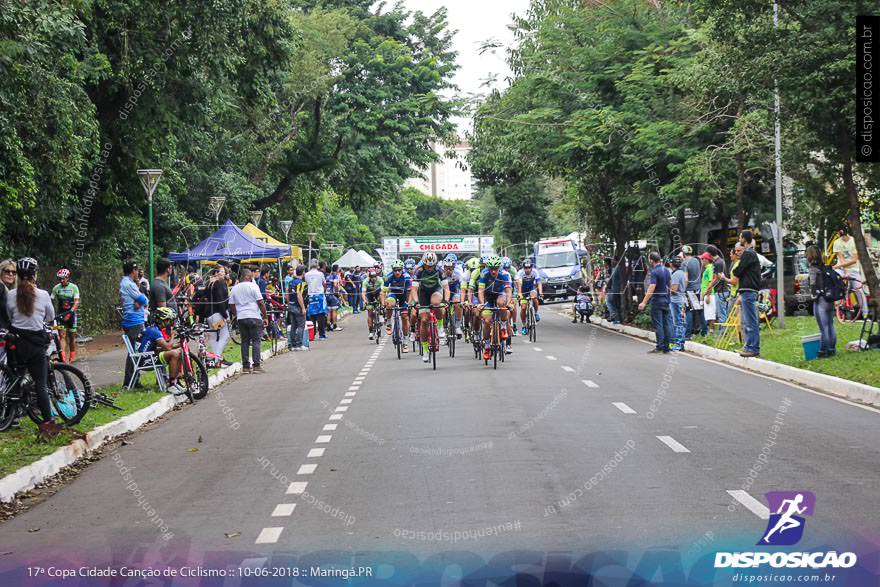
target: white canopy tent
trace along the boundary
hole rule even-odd
[[[376,261],[369,255],[363,251],[358,251],[352,248],[348,250],[345,254],[333,263],[342,268],[352,268],[357,266],[364,267],[371,267]]]

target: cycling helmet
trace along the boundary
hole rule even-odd
[[[154,315],[154,319],[161,322],[172,321],[176,318],[175,312],[171,308],[167,307],[160,307],[155,310]]]
[[[414,269],[416,264],[414,260],[412,259],[407,259],[404,263],[404,268],[408,270],[410,270]]]
[[[468,269],[472,271],[476,269],[479,265],[479,259],[476,257],[471,257],[465,264]]]
[[[437,256],[435,252],[428,251],[423,255],[422,261],[424,265],[433,266],[437,265]]]
[[[486,258],[485,266],[492,268],[499,268],[501,265],[501,259],[496,255],[491,255]]]
[[[368,277],[370,278],[374,278],[378,276],[379,274],[376,270],[372,269],[368,271]],[[395,264],[392,264],[392,268],[396,268]]]
[[[449,253],[445,258],[445,260],[449,262],[456,263],[458,260],[457,256],[453,253]]]
[[[34,276],[38,269],[38,264],[36,260],[30,257],[23,257],[17,261],[16,268],[17,274],[23,277]]]
[[[444,268],[453,269],[454,269],[456,265],[455,261],[449,260],[450,259],[445,259],[445,260],[441,262]]]
[[[480,262],[479,260],[480,265],[486,265],[489,257],[489,255],[482,255],[480,258]]]
[[[507,269],[511,267],[512,265],[512,260],[508,257],[502,257],[501,260],[501,264],[502,268]]]
[[[404,262],[403,262],[398,259],[391,262],[391,268],[392,270],[397,269],[403,269],[405,265]]]
[[[528,268],[533,267],[533,264],[531,260],[527,259],[525,260],[524,260],[522,264],[522,268]]]
[[[69,270],[65,268],[60,268],[62,269],[59,269],[56,275],[59,279],[69,279],[71,274]]]

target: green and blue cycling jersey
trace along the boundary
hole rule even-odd
[[[484,291],[487,298],[491,299],[494,303],[495,298],[504,293],[507,287],[512,287],[512,280],[510,275],[507,271],[501,270],[493,277],[487,268],[481,274],[477,281],[478,288]]]
[[[407,302],[407,296],[412,286],[412,278],[406,271],[402,271],[400,275],[395,277],[393,270],[384,278],[384,287],[388,296],[403,303]]]
[[[54,286],[50,294],[51,300],[58,300],[58,312],[61,313],[69,311],[72,309],[76,301],[80,299],[80,293],[77,285],[69,281],[66,286],[59,283]]]
[[[369,302],[374,303],[378,298],[384,287],[384,281],[382,277],[378,277],[374,280],[368,279],[362,282],[361,289]]]
[[[418,282],[419,288],[422,291],[434,291],[440,289],[444,280],[444,277],[439,269],[436,266],[430,270],[423,267],[417,268],[414,275],[413,280]]]

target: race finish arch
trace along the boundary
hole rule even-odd
[[[454,253],[460,257],[465,256],[490,254],[494,253],[494,237],[487,235],[464,235],[460,236],[413,236],[387,237],[383,239],[383,261],[386,265],[395,259],[402,258],[417,257],[429,251],[435,252],[440,256],[450,253]]]

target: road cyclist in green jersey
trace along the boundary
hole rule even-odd
[[[73,362],[76,351],[76,343],[78,324],[78,317],[77,313],[80,303],[80,293],[77,285],[70,281],[70,271],[62,267],[56,274],[60,282],[53,287],[50,297],[57,304],[56,319],[56,324],[60,334],[59,338],[61,345],[60,354],[62,362]]]
[[[442,301],[449,298],[448,283],[439,267],[436,253],[429,251],[423,255],[421,266],[416,268],[413,281],[418,283],[417,288],[413,288],[411,300],[419,305],[418,315],[420,340],[423,352],[423,362],[427,363],[431,360],[428,351],[429,331],[429,315],[433,306],[438,323],[438,338],[442,340],[446,335],[443,325],[445,310],[441,305]]]
[[[465,281],[463,286],[465,290],[462,298],[472,307],[479,305],[478,290],[478,282],[481,275],[487,271],[486,266],[488,255],[483,255],[477,261],[476,258],[469,260],[471,268],[470,277]],[[479,311],[473,311],[471,314],[471,323],[473,332],[481,332],[482,326],[482,320]]]
[[[504,346],[506,354],[512,354],[512,349],[507,343],[508,335],[506,326],[509,314],[508,305],[512,297],[512,280],[510,274],[501,269],[501,259],[495,255],[490,255],[486,261],[487,270],[481,274],[478,280],[478,289],[479,307],[482,311],[484,352],[484,360],[491,358],[490,346],[492,342],[490,338],[490,332],[492,316],[492,311],[483,309],[487,307],[500,309],[501,331],[501,341],[493,341]]]
[[[513,337],[517,336],[517,315],[516,308],[519,297],[517,289],[514,286],[511,298],[508,300],[510,309],[509,322],[511,326],[510,333]],[[501,269],[507,272],[511,277],[512,282],[514,282],[517,271],[510,258],[505,256],[501,258]]]
[[[369,339],[374,340],[374,321],[378,319],[380,326],[384,321],[384,312],[377,310],[385,305],[384,298],[384,280],[376,269],[371,269],[368,274],[368,278],[362,282],[360,294],[363,303],[363,307],[367,310],[367,323],[369,331]]]
[[[408,305],[412,288],[412,279],[409,273],[404,270],[404,263],[398,259],[391,263],[391,272],[386,275],[383,285],[383,292],[385,303],[386,333],[391,337],[393,324],[392,316],[395,306],[399,308],[403,337],[409,332],[410,320]],[[408,345],[404,344],[401,349],[403,353],[408,353]]]

